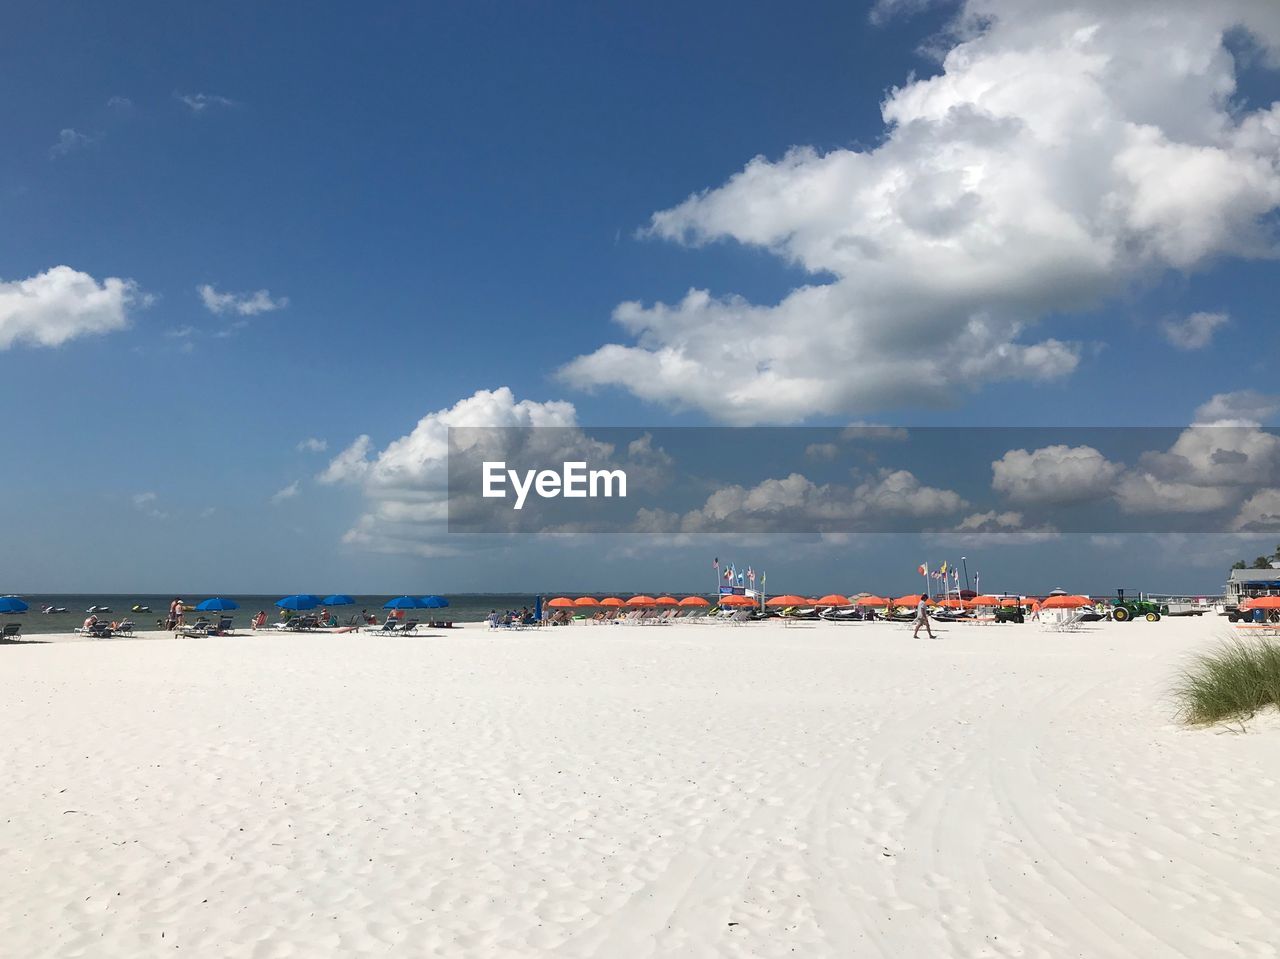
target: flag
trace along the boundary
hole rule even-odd
[[[749,582],[754,586],[755,580],[755,573],[752,567],[748,565],[748,568],[746,572],[746,576]]]
[[[723,574],[723,578],[727,580],[732,580],[732,570],[730,567],[726,567]]]
[[[717,570],[719,569],[719,564],[718,557],[716,557],[713,561],[713,568]]]
[[[917,567],[917,573],[923,576],[928,576],[928,571],[927,564],[922,564]]]
[[[945,577],[948,568],[945,560],[941,565],[940,569],[940,573]]]

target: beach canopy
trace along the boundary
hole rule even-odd
[[[1239,609],[1280,609],[1280,596],[1274,595],[1265,595],[1246,599],[1239,604]]]
[[[1001,606],[1017,606],[1021,605],[1021,600],[1016,597],[1005,597],[999,600]],[[1033,601],[1032,605],[1035,605]]]
[[[346,594],[333,594],[323,598],[322,604],[328,606],[342,606],[355,604],[354,598]]]
[[[699,596],[687,596],[679,601],[678,605],[688,607],[705,607],[710,605],[708,601],[704,598]]]
[[[632,597],[626,601],[625,605],[630,606],[652,606],[656,604],[656,600],[652,597],[644,595],[638,595]]]
[[[195,607],[196,611],[208,612],[211,611],[226,611],[239,609],[240,607],[238,603],[232,600],[220,597],[205,599]]]
[[[1040,608],[1047,609],[1062,609],[1077,608],[1094,605],[1094,601],[1087,597],[1076,595],[1051,595],[1040,604]]]
[[[583,596],[574,600],[574,605],[580,607],[587,607],[599,605],[599,603],[593,597],[587,596]]]
[[[720,606],[755,606],[755,600],[744,595],[734,594],[720,596]]]
[[[654,601],[656,605],[663,606],[674,606],[678,605],[678,600],[670,596],[660,596]]]
[[[449,601],[444,597],[436,595],[428,595],[420,598],[422,604],[422,608],[444,608],[449,606]]]
[[[938,604],[940,607],[953,608],[966,608],[966,601],[958,598],[946,598],[939,601]]]
[[[844,606],[851,605],[851,601],[848,597],[838,594],[829,594],[822,597],[816,601],[816,605],[823,606]]]
[[[567,597],[557,597],[548,601],[546,605],[552,608],[571,608],[575,606],[574,600]]]
[[[392,599],[383,605],[383,609],[419,609],[424,608],[421,600],[416,597],[406,595]]]
[[[867,607],[885,607],[889,605],[889,600],[885,598],[872,595],[863,597],[857,600],[856,605]]]
[[[989,595],[978,595],[967,601],[969,605],[976,607],[980,606],[995,607],[1001,605],[1001,600],[995,596]]]
[[[294,594],[276,601],[274,605],[279,608],[296,611],[313,609],[320,605],[320,599],[313,594]]]
[[[792,594],[778,596],[768,599],[765,606],[774,607],[787,607],[801,605],[807,605],[811,601],[803,597]]]
[[[621,607],[627,605],[620,598],[614,597],[607,597],[599,600],[599,605],[603,607]]]
[[[0,612],[7,613],[17,613],[26,611],[30,608],[26,602],[16,597],[0,597]]]

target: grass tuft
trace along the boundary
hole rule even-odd
[[[1184,670],[1173,688],[1173,694],[1179,705],[1179,717],[1185,723],[1198,725],[1250,718],[1267,705],[1280,706],[1280,645],[1261,640],[1249,641],[1234,639],[1225,642],[1214,651],[1199,656]]]

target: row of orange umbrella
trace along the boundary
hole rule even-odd
[[[624,600],[617,597],[606,597],[598,600],[589,596],[575,598],[557,597],[546,602],[548,606],[554,608],[595,607],[619,607],[682,606],[689,607],[710,605],[707,600],[698,596],[689,596],[678,600],[674,597],[668,596],[653,597],[641,595]]]

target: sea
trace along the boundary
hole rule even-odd
[[[99,619],[110,621],[130,618],[140,630],[153,628],[164,618],[174,594],[128,594],[48,593],[44,594],[19,594],[31,609],[21,614],[0,614],[0,623],[21,622],[23,634],[64,633],[83,624],[90,606],[107,606],[112,611],[98,613]],[[407,616],[419,612],[421,617],[459,622],[481,622],[494,609],[500,611],[535,605],[535,594],[450,594],[448,608],[407,611]],[[234,600],[240,608],[222,615],[231,615],[235,626],[247,629],[250,619],[260,610],[265,610],[273,622],[279,616],[274,604],[283,594],[257,595],[223,594],[222,598]],[[342,623],[363,609],[384,619],[383,605],[394,597],[386,595],[353,596],[355,605],[330,608]],[[194,605],[210,597],[202,594],[186,594],[181,597],[186,604]],[[43,608],[65,608],[67,612],[43,613]],[[555,595],[578,596],[582,593],[544,594],[544,598]],[[134,607],[149,607],[149,611],[134,611]],[[194,615],[188,612],[186,620],[191,621]]]

